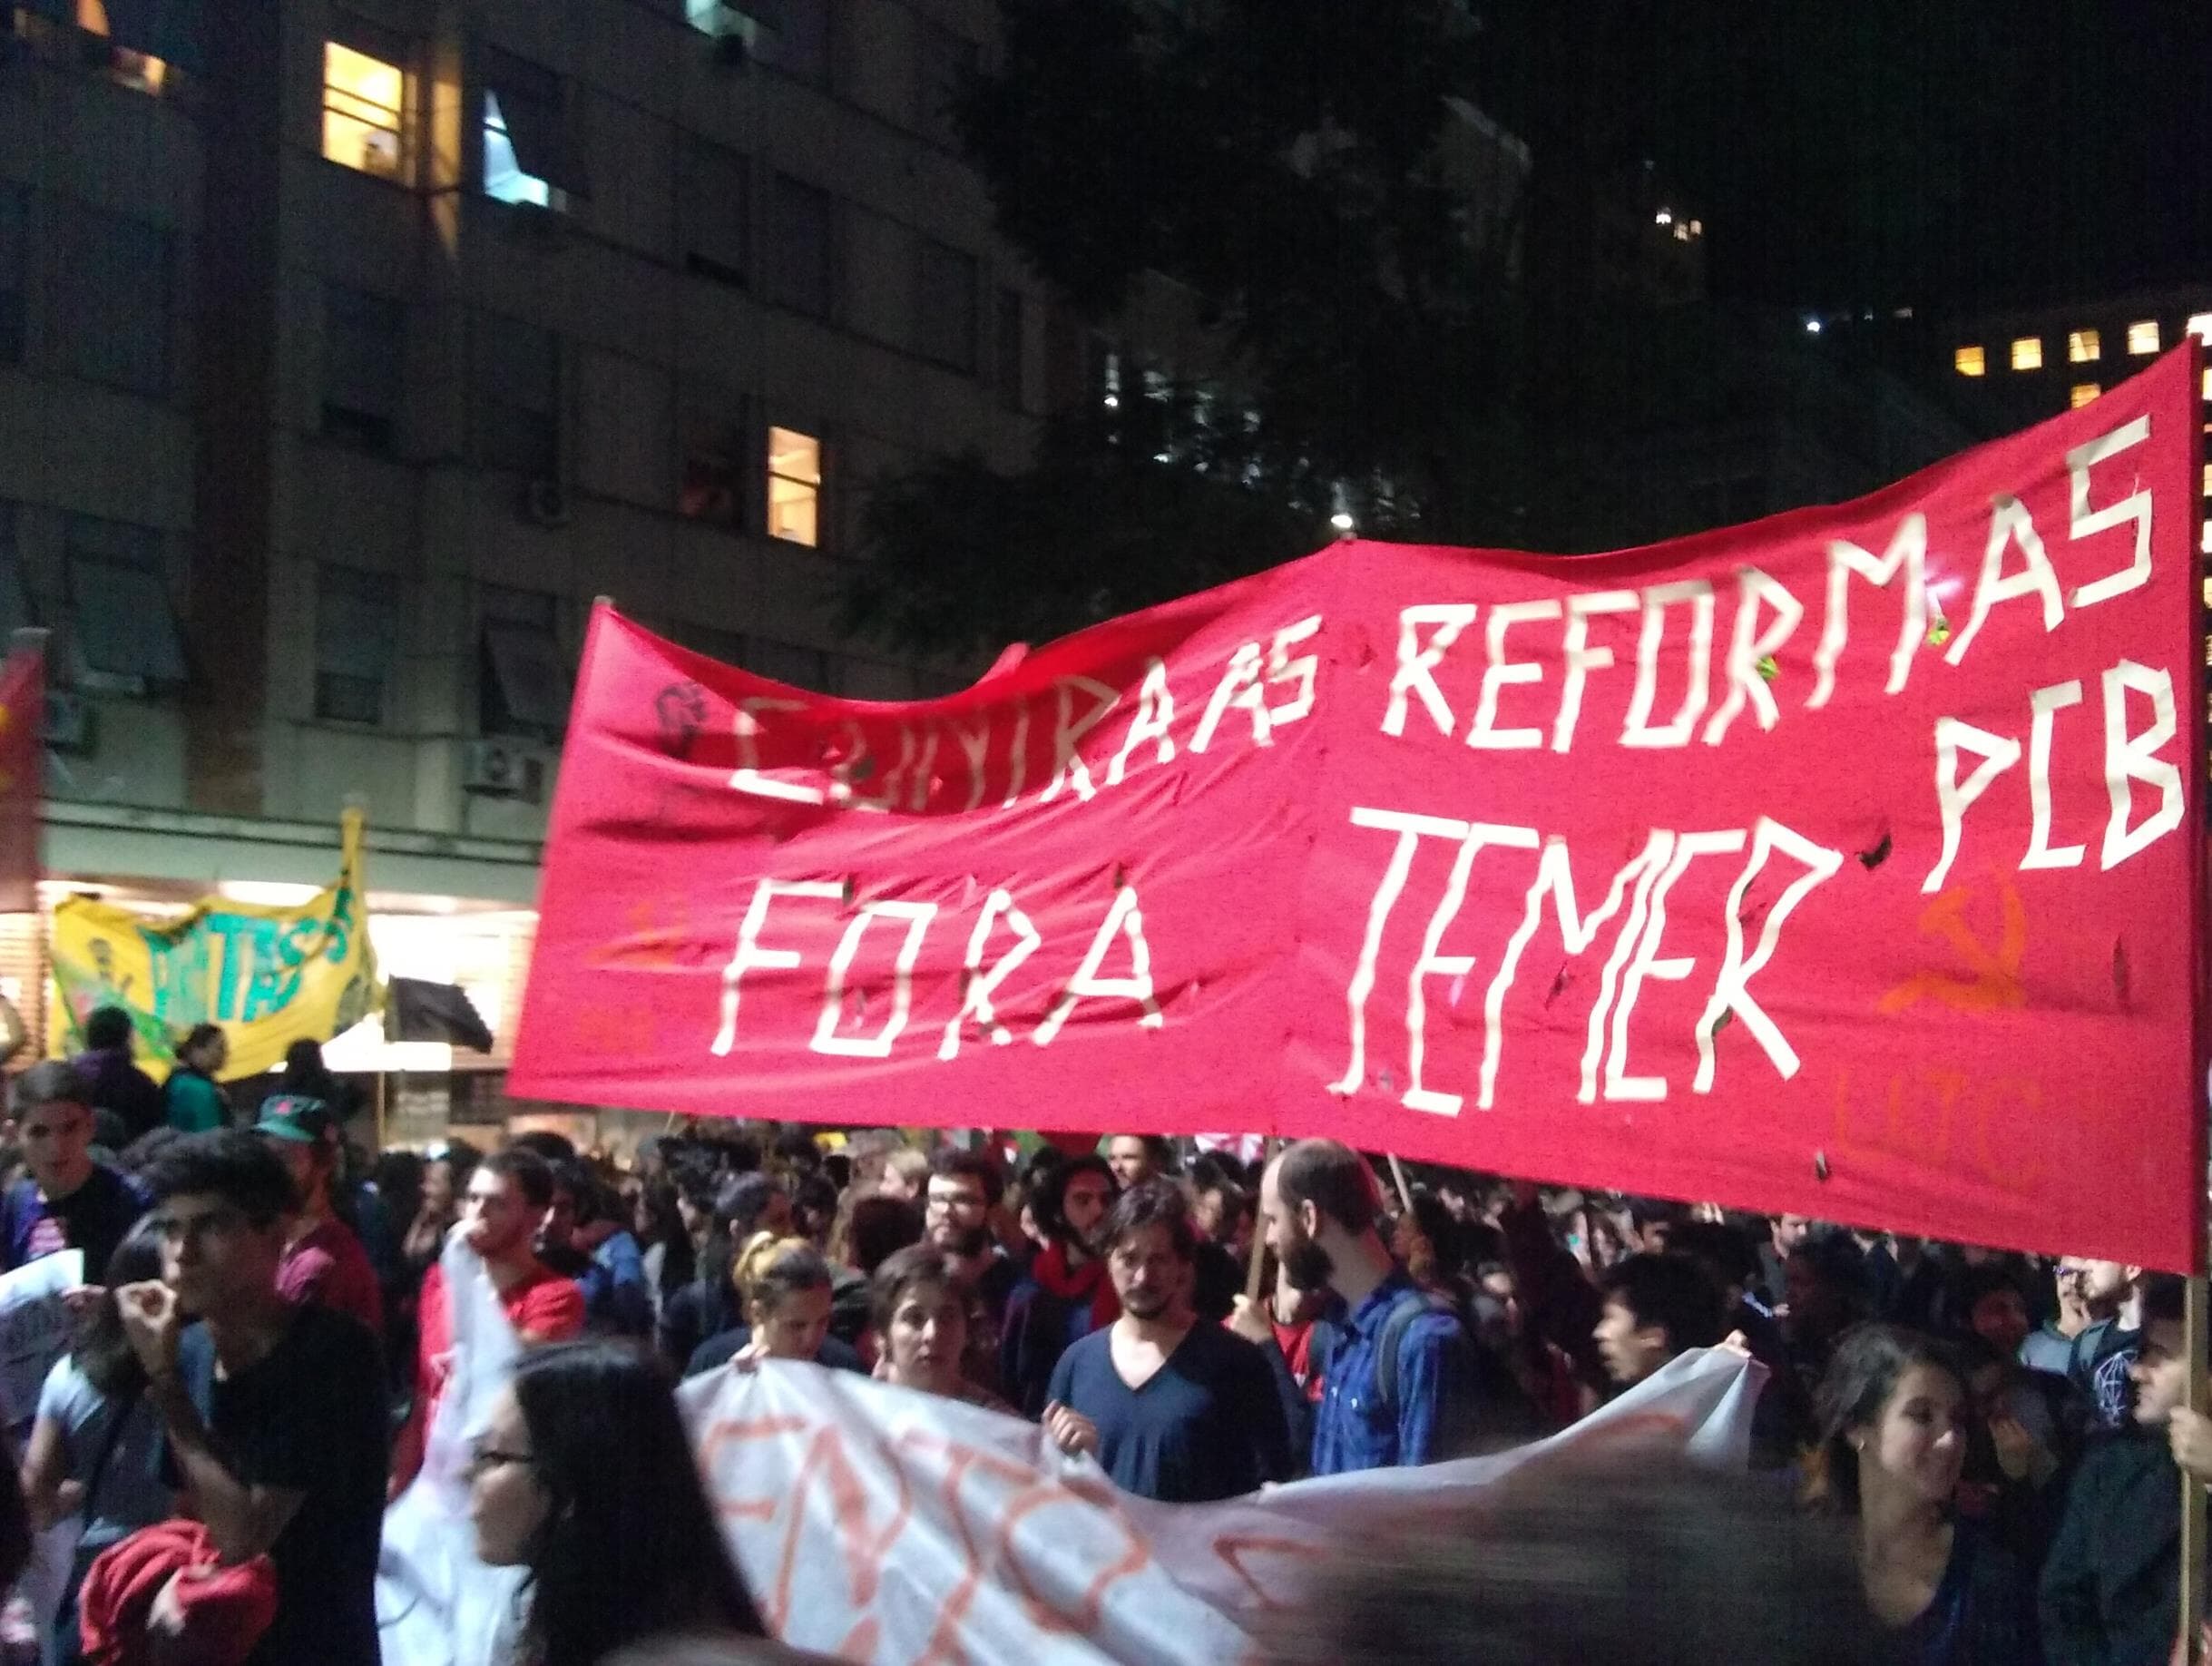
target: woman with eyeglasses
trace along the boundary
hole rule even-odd
[[[530,1351],[491,1411],[472,1456],[470,1513],[483,1562],[528,1569],[516,1666],[597,1666],[615,1652],[651,1640],[760,1638],[764,1632],[703,1488],[671,1390],[652,1363],[619,1343],[579,1342]],[[732,1658],[781,1658],[754,1651]]]

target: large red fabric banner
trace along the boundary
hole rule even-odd
[[[1270,573],[1084,631],[937,701],[877,705],[799,692],[684,652],[602,607],[587,646],[558,794],[513,1092],[543,1099],[807,1120],[1166,1132],[1228,1128],[1315,1134],[1491,1171],[2183,1269],[2204,1181],[2197,1012],[2202,837],[2192,806],[2205,771],[2197,567],[2198,429],[2193,345],[2085,407],[1865,499],[1614,555],[1571,558],[1345,542]]]

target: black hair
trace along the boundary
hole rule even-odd
[[[1099,1176],[1106,1181],[1111,1197],[1119,1194],[1119,1183],[1107,1160],[1092,1153],[1071,1158],[1045,1170],[1036,1181],[1030,1205],[1037,1228],[1050,1241],[1065,1242],[1071,1233],[1064,1216],[1064,1198],[1069,1184],[1077,1177],[1087,1174]]]
[[[641,1199],[648,1223],[641,1249],[656,1242],[663,1247],[660,1289],[671,1294],[695,1277],[697,1258],[695,1247],[677,1207],[678,1187],[670,1180],[661,1179],[646,1183]]]
[[[1673,1225],[1667,1240],[1669,1252],[1686,1255],[1704,1264],[1723,1284],[1747,1288],[1760,1272],[1757,1252],[1751,1237],[1739,1228],[1719,1222],[1686,1220]]]
[[[1346,1232],[1356,1235],[1373,1229],[1381,1210],[1371,1172],[1362,1157],[1336,1140],[1307,1139],[1290,1145],[1277,1159],[1277,1190],[1284,1202],[1293,1208],[1308,1201]]]
[[[508,1181],[521,1193],[526,1204],[533,1210],[543,1210],[552,1206],[555,1187],[553,1167],[534,1150],[516,1143],[484,1158],[475,1168]]]
[[[83,1034],[89,1050],[102,1051],[131,1046],[135,1026],[128,1011],[117,1005],[106,1005],[95,1009],[86,1019]]]
[[[715,1214],[735,1242],[741,1242],[759,1229],[761,1220],[775,1195],[788,1196],[780,1181],[762,1171],[743,1173],[727,1183],[717,1200]]]
[[[1656,1328],[1665,1331],[1671,1354],[1718,1345],[1728,1332],[1722,1290],[1704,1264],[1687,1255],[1669,1251],[1633,1254],[1606,1271],[1599,1282],[1602,1295],[1625,1306],[1639,1328]]]
[[[554,1191],[568,1191],[573,1202],[575,1224],[583,1226],[606,1218],[611,1212],[607,1189],[593,1166],[579,1158],[553,1163],[553,1168]]]
[[[255,1229],[266,1229],[299,1205],[290,1174],[268,1141],[245,1129],[222,1129],[184,1136],[163,1149],[141,1172],[141,1183],[157,1206],[181,1195],[215,1195],[239,1210]]]
[[[347,1089],[325,1063],[319,1042],[305,1036],[294,1041],[288,1048],[279,1083],[279,1091],[324,1101],[333,1128],[344,1123],[350,1110],[359,1109],[359,1095]]]
[[[854,1163],[849,1152],[838,1151],[825,1153],[822,1164],[822,1171],[840,1194],[853,1183]]]
[[[819,1171],[807,1171],[796,1175],[790,1194],[795,1221],[801,1235],[811,1236],[817,1230],[825,1234],[834,1223],[840,1200],[837,1189]]]
[[[2141,1308],[2143,1321],[2146,1326],[2152,1321],[2185,1323],[2187,1280],[2180,1276],[2169,1273],[2150,1273],[2143,1279]]]
[[[188,1054],[223,1036],[225,1033],[221,1025],[204,1022],[194,1025],[179,1044],[176,1054],[180,1060]]]
[[[1856,1454],[1849,1440],[1851,1431],[1874,1425],[1906,1372],[1917,1367],[1928,1367],[1952,1376],[1964,1398],[1968,1391],[1966,1368],[1956,1351],[1947,1344],[1902,1326],[1865,1323],[1842,1337],[1815,1397],[1820,1448],[1815,1465],[1814,1501],[1831,1513],[1855,1517],[1862,1503]]]
[[[846,1212],[840,1240],[832,1247],[863,1275],[871,1275],[892,1255],[920,1241],[925,1230],[923,1215],[910,1201],[882,1195],[870,1195],[851,1200]]]
[[[871,1320],[877,1333],[887,1338],[895,1315],[910,1291],[917,1288],[943,1289],[964,1298],[966,1287],[954,1259],[925,1243],[915,1243],[890,1255],[876,1269],[870,1281]]]
[[[711,1626],[746,1636],[766,1635],[701,1482],[689,1436],[666,1378],[636,1349],[616,1343],[580,1342],[528,1349],[516,1367],[512,1388],[531,1443],[530,1468],[551,1504],[527,1552],[526,1655],[546,1666],[596,1666],[611,1651],[654,1634]]]
[[[1997,1263],[1962,1269],[1957,1279],[1957,1316],[1962,1326],[1971,1329],[1974,1309],[1991,1295],[2010,1293],[2020,1300],[2024,1312],[2027,1305],[2026,1294],[2010,1268]]]
[[[822,1152],[813,1135],[802,1129],[791,1129],[778,1134],[772,1141],[770,1150],[772,1156],[784,1165],[794,1169],[810,1171],[818,1168]]]
[[[544,1131],[531,1131],[513,1135],[508,1142],[508,1149],[518,1149],[532,1152],[549,1163],[574,1161],[578,1153],[573,1142],[560,1134]]]
[[[1714,1666],[1865,1666],[1884,1657],[1879,1632],[1869,1623],[1848,1538],[1835,1523],[1800,1514],[1759,1477],[1700,1466],[1683,1456],[1570,1454],[1485,1487],[1481,1505],[1456,1508],[1443,1522],[1345,1537],[1317,1568],[1312,1600],[1263,1620],[1263,1654],[1272,1666],[1455,1666],[1465,1661],[1512,1662],[1512,1666],[1580,1666],[1607,1661],[1700,1661]]]
[[[1005,1177],[1002,1167],[995,1160],[983,1152],[947,1148],[936,1152],[932,1163],[932,1175],[946,1178],[965,1176],[974,1178],[982,1188],[987,1205],[995,1208],[1003,1200],[1005,1188]]]
[[[72,1358],[91,1384],[108,1400],[119,1403],[144,1390],[148,1378],[124,1328],[115,1291],[124,1285],[158,1279],[162,1276],[162,1236],[149,1219],[141,1218],[113,1252],[104,1271],[104,1289],[96,1307],[82,1325],[72,1348]]]
[[[12,1095],[12,1103],[18,1116],[37,1105],[49,1102],[67,1102],[90,1107],[93,1089],[80,1071],[68,1062],[56,1060],[35,1063],[15,1079]]]
[[[778,1253],[755,1273],[746,1292],[749,1307],[760,1313],[773,1312],[788,1297],[806,1291],[831,1289],[833,1283],[832,1269],[819,1252],[809,1247],[792,1247]],[[748,1313],[749,1321],[759,1323],[751,1312]]]
[[[1179,1186],[1161,1177],[1138,1183],[1121,1195],[1108,1213],[1101,1233],[1101,1248],[1109,1251],[1139,1230],[1156,1225],[1167,1228],[1177,1258],[1188,1265],[1196,1259],[1199,1238],[1190,1220],[1189,1204]]]

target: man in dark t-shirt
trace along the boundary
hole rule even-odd
[[[1189,1298],[1199,1243],[1182,1194],[1170,1181],[1150,1180],[1120,1198],[1106,1222],[1104,1245],[1121,1313],[1112,1325],[1076,1341],[1062,1354],[1052,1374],[1043,1426],[1065,1452],[1091,1452],[1116,1485],[1126,1491],[1170,1503],[1208,1502],[1255,1492],[1263,1482],[1288,1480],[1295,1472],[1287,1418],[1266,1351],[1194,1313]]]
[[[31,1068],[16,1082],[14,1096],[24,1157],[30,1174],[0,1197],[0,1269],[12,1270],[70,1247],[84,1252],[83,1281],[95,1286],[103,1280],[109,1259],[145,1210],[144,1201],[122,1176],[93,1161],[90,1150],[94,1124],[87,1088],[73,1066],[54,1060]]]
[[[374,1594],[387,1460],[384,1375],[377,1342],[359,1321],[328,1308],[293,1306],[279,1291],[277,1279],[295,1196],[288,1171],[262,1139],[239,1129],[187,1136],[163,1151],[145,1174],[163,1245],[163,1279],[125,1286],[115,1293],[130,1341],[150,1379],[146,1396],[163,1419],[171,1481],[187,1496],[226,1564],[268,1553],[276,1565],[279,1596],[275,1622],[249,1658],[249,1666],[378,1666]]]

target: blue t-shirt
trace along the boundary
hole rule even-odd
[[[139,1529],[174,1515],[174,1495],[161,1475],[165,1435],[161,1416],[144,1395],[134,1396],[120,1406],[97,1389],[73,1359],[65,1357],[52,1367],[39,1397],[37,1415],[59,1426],[67,1478],[89,1485],[103,1449],[109,1454],[92,1497],[81,1549],[103,1548]],[[114,1426],[119,1411],[124,1420],[118,1431]]]
[[[1090,1419],[1099,1430],[1099,1462],[1118,1487],[1133,1494],[1169,1503],[1210,1502],[1255,1492],[1263,1482],[1288,1480],[1294,1473],[1289,1435],[1271,1367],[1264,1350],[1208,1320],[1199,1319],[1150,1379],[1132,1391],[1113,1362],[1111,1328],[1085,1336],[1062,1353],[1051,1379],[1049,1397]]]

